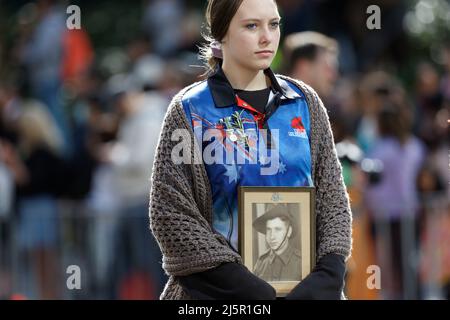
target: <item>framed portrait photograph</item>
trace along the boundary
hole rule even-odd
[[[256,275],[266,281],[274,287],[279,298],[286,295],[303,279],[311,272],[315,264],[315,193],[313,187],[244,187],[240,186],[238,195],[239,205],[239,251],[246,267]]]

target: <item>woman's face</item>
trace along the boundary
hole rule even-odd
[[[280,31],[279,24],[280,18],[276,4],[274,0],[244,0],[230,23],[228,31],[222,42],[222,46],[224,63],[228,65],[253,71],[263,70],[269,67],[275,55],[279,45],[280,35]]]

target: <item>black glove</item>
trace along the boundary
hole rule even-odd
[[[181,285],[191,298],[203,300],[216,299],[264,300],[271,300],[276,298],[276,293],[273,287],[263,280],[253,274],[243,265],[236,263],[225,263],[215,268],[186,276],[177,277]]]
[[[340,300],[344,284],[344,278],[346,269],[344,256],[337,254],[329,254],[321,258],[311,273],[296,286],[286,297],[287,300]]]

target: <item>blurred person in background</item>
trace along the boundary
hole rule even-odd
[[[419,200],[416,181],[425,156],[424,146],[419,139],[412,135],[412,118],[411,111],[405,100],[398,101],[391,97],[385,99],[377,116],[377,125],[379,133],[379,138],[375,140],[374,145],[367,157],[381,162],[382,170],[378,179],[370,181],[365,191],[365,201],[370,214],[375,238],[378,263],[384,272],[381,285],[383,298],[390,299],[417,298],[418,290],[414,286],[417,282],[415,269],[419,228],[418,224]]]
[[[384,103],[389,96],[404,95],[404,90],[394,77],[385,71],[374,71],[362,75],[358,89],[358,100],[360,112],[359,112],[355,135],[358,144],[364,153],[370,152],[375,142],[379,138],[378,117],[380,111]]]
[[[68,156],[71,145],[70,138],[69,125],[61,99],[62,70],[64,53],[63,38],[66,30],[66,18],[64,8],[58,5],[58,1],[54,0],[40,0],[35,3],[30,3],[22,8],[22,15],[30,15],[21,20],[28,25],[25,26],[17,44],[19,56],[19,61],[26,69],[31,89],[31,94],[43,103],[48,109],[53,117],[63,139],[63,153]]]
[[[443,108],[444,96],[440,86],[440,77],[437,68],[428,62],[422,62],[417,66],[415,78],[416,108],[415,123],[414,123],[418,136],[421,137],[426,144],[433,149],[437,148],[436,143],[438,144],[442,141],[436,136],[439,134],[438,127],[436,125],[438,112]]]
[[[419,273],[421,284],[421,299],[450,299],[450,250],[447,249],[450,242],[450,207],[447,189],[448,185],[444,177],[439,172],[432,158],[429,157],[421,169],[418,178],[418,186],[421,203],[422,230],[420,240]]]
[[[84,131],[86,151],[94,161],[90,186],[85,202],[87,215],[89,219],[87,227],[87,235],[89,247],[87,253],[90,263],[89,267],[92,272],[91,292],[93,297],[112,299],[116,298],[114,285],[117,281],[113,269],[116,253],[117,230],[119,222],[120,202],[117,196],[112,163],[105,160],[102,151],[105,144],[113,143],[117,139],[118,121],[118,116],[107,108],[105,99],[101,98],[100,94],[93,91],[91,96],[87,96],[85,102],[88,110]]]
[[[347,106],[343,105],[338,101],[336,93],[336,85],[339,79],[339,65],[338,61],[339,51],[339,46],[336,40],[314,31],[307,31],[290,34],[285,38],[283,46],[284,65],[286,73],[293,78],[303,81],[315,89],[323,101],[329,111],[330,122],[332,127],[334,141],[337,143],[345,139],[349,138],[351,122],[353,120],[353,116],[350,112],[346,112]],[[349,85],[349,82],[341,82],[345,85]],[[346,100],[350,103],[350,98]]]
[[[28,298],[47,299],[53,299],[58,298],[58,283],[59,279],[57,248],[58,238],[58,207],[56,198],[64,188],[65,181],[64,172],[64,164],[61,158],[62,139],[55,123],[47,108],[36,100],[28,98],[24,90],[18,99],[16,107],[20,107],[19,115],[15,123],[17,134],[17,148],[9,142],[2,142],[2,148],[1,159],[8,167],[15,181],[17,202],[17,238],[20,257],[21,280],[20,288]]]
[[[449,147],[448,132],[448,119],[450,119],[450,100],[445,93],[445,86],[440,85],[445,83],[445,75],[441,82],[438,71],[432,64],[424,62],[417,66],[415,83],[416,101],[416,108],[415,131],[425,144],[428,149],[430,161],[435,169],[445,181],[450,181],[450,172],[448,169],[448,151]],[[446,189],[450,197],[450,189],[447,184]],[[450,65],[450,56],[449,61],[445,63]]]
[[[177,0],[149,0],[144,12],[142,20],[142,28],[149,36],[154,52],[163,57],[168,57],[173,56],[182,41],[183,30],[182,26],[184,11],[183,1]]]
[[[284,41],[283,50],[286,63],[286,72],[290,77],[301,80],[315,89],[326,105],[331,97],[338,77],[338,45],[337,41],[320,33],[311,31],[294,33],[287,36]]]
[[[112,180],[116,193],[115,197],[119,205],[119,214],[120,220],[116,247],[120,255],[118,263],[119,271],[119,298],[156,298],[163,286],[165,278],[159,265],[160,253],[157,244],[148,230],[148,191],[152,165],[159,134],[168,101],[155,90],[164,75],[164,63],[155,56],[149,54],[140,58],[133,67],[131,74],[117,75],[113,76],[108,83],[114,108],[119,118],[117,140],[103,146],[103,161],[112,165]],[[129,294],[127,287],[133,286],[134,282],[138,284],[134,296]]]

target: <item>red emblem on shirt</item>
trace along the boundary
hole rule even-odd
[[[303,132],[305,129],[300,116],[292,119],[291,124],[292,128],[299,130],[301,132]]]

